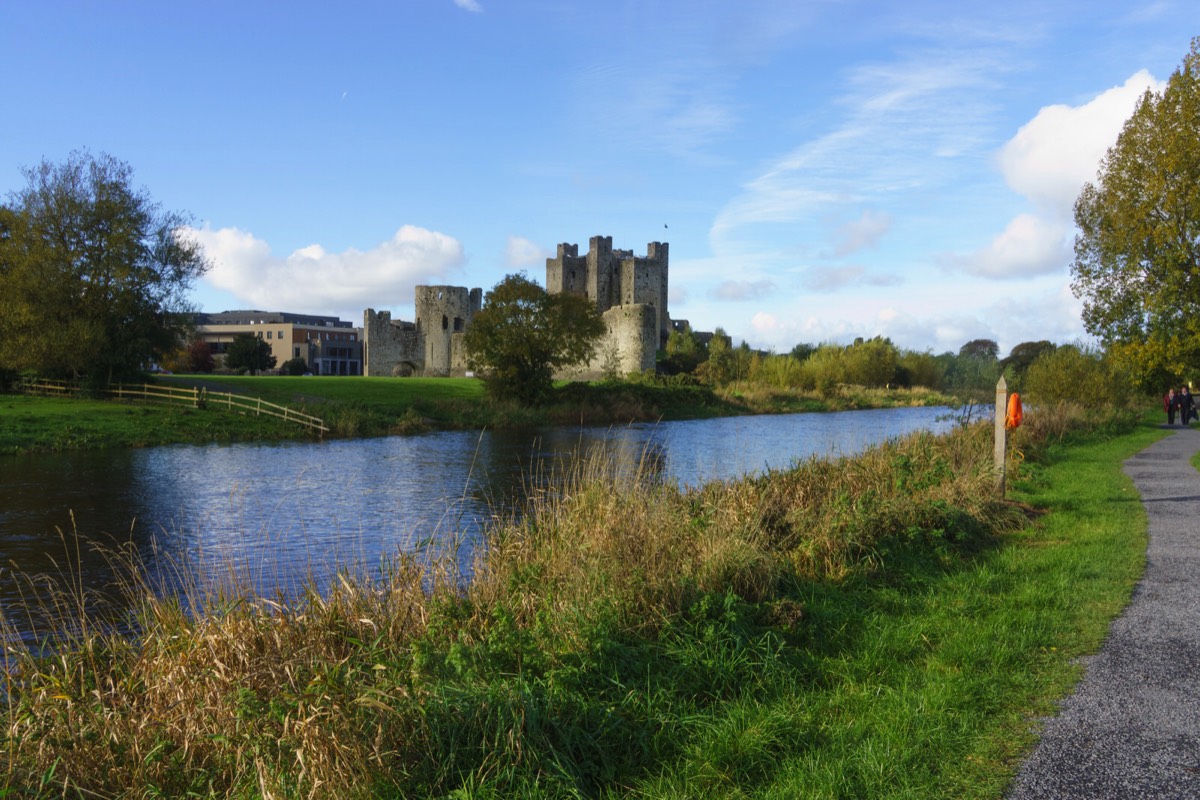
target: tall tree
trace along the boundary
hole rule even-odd
[[[593,301],[570,293],[550,294],[523,274],[507,276],[487,293],[481,310],[475,314],[464,340],[470,366],[484,377],[489,391],[493,396],[533,403],[543,402],[552,390],[554,373],[562,368],[587,362],[594,357],[596,343],[605,332],[605,325]]]
[[[277,362],[270,345],[264,340],[250,333],[236,334],[226,351],[225,366],[230,369],[237,370],[245,369],[253,375],[260,371],[274,368]]]
[[[989,339],[975,339],[966,343],[961,347],[958,356],[965,357],[995,361],[998,357],[999,351],[999,347],[996,341]]]
[[[28,186],[10,195],[8,204],[0,208],[0,297],[5,297],[5,313],[0,316],[0,368],[27,369],[87,378],[102,383],[133,373],[177,348],[186,329],[187,291],[208,266],[199,245],[180,234],[187,220],[179,213],[165,212],[143,190],[132,187],[132,168],[110,156],[73,152],[62,165],[45,162],[23,171]]]
[[[1072,289],[1084,301],[1083,318],[1086,329],[1118,353],[1125,354],[1144,375],[1157,370],[1180,375],[1200,364],[1200,40],[1198,36],[1162,92],[1147,91],[1102,161],[1096,182],[1084,185],[1075,205],[1076,236]]]

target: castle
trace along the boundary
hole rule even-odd
[[[650,242],[646,256],[634,256],[632,251],[612,249],[612,237],[592,236],[587,254],[580,257],[577,244],[559,243],[556,257],[547,259],[545,289],[552,294],[571,292],[595,301],[606,325],[606,334],[598,344],[592,362],[578,365],[562,377],[589,378],[610,372],[622,375],[655,368],[655,354],[665,343],[672,325],[667,309],[668,285],[668,243]],[[365,309],[363,328],[363,375],[414,375],[442,376],[466,374],[467,367],[462,335],[481,306],[482,290],[448,286],[417,286],[416,291],[416,322],[392,321],[390,313]]]

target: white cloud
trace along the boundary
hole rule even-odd
[[[1109,147],[1114,144],[1121,129],[1147,88],[1159,91],[1165,86],[1143,70],[1131,76],[1123,85],[1106,90],[1087,103],[1075,107],[1059,104],[1044,107],[1005,144],[999,154],[999,162],[1006,181],[1013,190],[1030,199],[1043,214],[1070,219],[1075,199],[1084,183],[1095,179],[1100,162]]]
[[[1074,202],[1084,183],[1094,179],[1103,155],[1115,142],[1124,123],[1147,88],[1160,89],[1164,86],[1143,69],[1118,86],[1107,90],[1080,106],[1054,105],[1043,107],[999,152],[998,161],[1007,184],[1033,204],[1037,213],[1023,213],[1012,219],[988,246],[970,254],[955,254],[941,258],[944,265],[981,277],[996,279],[1023,278],[1065,270],[1070,261],[1070,239],[1072,235]]]
[[[475,0],[453,0],[455,5],[460,8],[475,13],[483,13],[483,7]]]
[[[869,209],[864,211],[859,219],[841,225],[837,232],[837,242],[834,255],[840,257],[852,254],[865,248],[875,248],[890,229],[892,224],[892,216],[884,212],[874,212]]]
[[[454,237],[406,224],[390,239],[365,252],[353,249],[331,254],[317,244],[298,249],[283,259],[273,254],[266,242],[236,228],[212,229],[208,227],[186,231],[202,245],[213,266],[202,280],[230,293],[249,307],[294,312],[358,316],[365,307],[385,308],[411,303],[415,285],[442,279],[465,263],[462,245]]]
[[[995,279],[1016,279],[1065,271],[1070,259],[1070,248],[1068,244],[1069,228],[1063,221],[1046,219],[1030,214],[1022,214],[1011,220],[1003,232],[994,238],[988,246],[972,254],[943,256],[943,264],[979,277]]]
[[[545,265],[545,259],[555,255],[545,248],[530,240],[522,237],[509,235],[507,239],[505,251],[505,264],[511,268],[521,268]]]

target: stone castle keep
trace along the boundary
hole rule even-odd
[[[650,242],[646,256],[634,256],[631,250],[613,250],[611,237],[591,237],[587,254],[580,257],[577,244],[558,244],[556,258],[547,258],[545,288],[551,294],[571,292],[594,300],[608,329],[591,363],[578,365],[567,377],[592,378],[610,370],[622,375],[655,367],[655,352],[664,346],[672,325],[667,309],[668,283],[668,243]],[[446,286],[417,286],[416,291],[416,322],[392,321],[390,313],[366,309],[363,324],[364,375],[425,376],[464,375],[467,368],[462,335],[481,306],[482,289]]]

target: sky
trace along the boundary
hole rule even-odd
[[[1200,6],[1193,0],[1008,0],[1003,3],[860,0],[381,0],[375,2],[85,2],[0,0],[0,69],[7,78],[0,113],[0,198],[26,185],[22,170],[84,149],[129,163],[135,179],[165,210],[185,212],[212,265],[191,294],[199,310],[257,309],[335,315],[361,326],[365,307],[413,320],[413,286],[441,284],[488,288],[518,271],[544,284],[546,259],[564,242],[586,251],[592,236],[612,236],[613,247],[644,255],[650,242],[669,242],[670,316],[700,330],[725,329],[736,341],[783,353],[795,346],[885,336],[902,348],[942,354],[978,337],[997,340],[1003,355],[1023,341],[1087,341],[1071,282],[1074,202],[1146,88],[1160,89],[1200,33]]]

